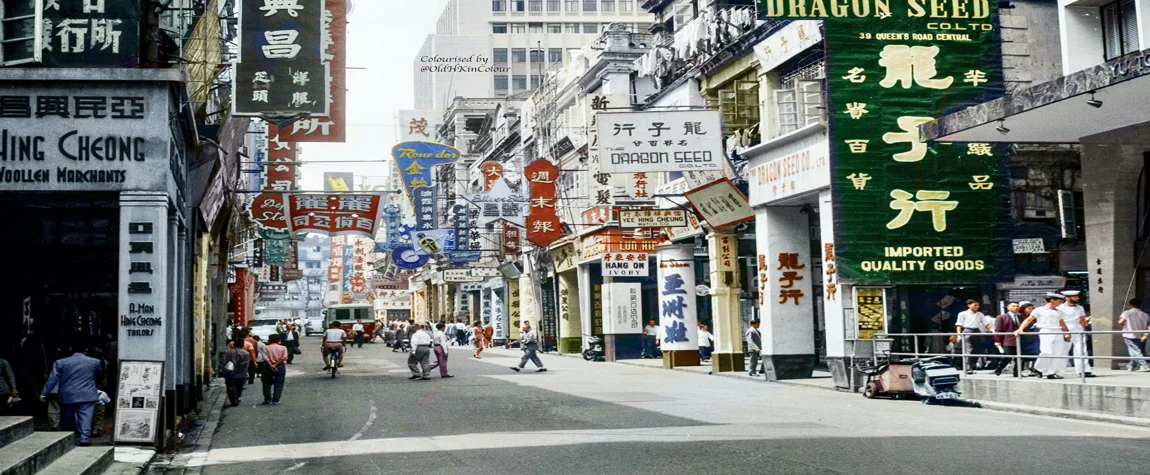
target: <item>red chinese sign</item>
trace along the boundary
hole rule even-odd
[[[503,231],[502,250],[501,257],[505,257],[510,256],[514,257],[519,255],[521,246],[520,247],[521,237],[521,230],[517,227],[508,223],[503,223]]]
[[[525,175],[528,180],[530,193],[529,208],[526,223],[527,240],[540,247],[547,247],[563,236],[563,229],[562,224],[556,212],[556,183],[560,170],[552,163],[544,158],[533,162],[525,168]]]
[[[328,87],[329,113],[328,117],[310,117],[300,120],[285,128],[280,134],[281,140],[295,142],[346,142],[346,74],[347,0],[325,0],[324,4],[328,14],[324,15],[322,44],[324,48],[323,60],[329,67]]]
[[[283,231],[288,230],[287,214],[285,209],[286,203],[286,199],[284,193],[270,193],[267,192],[256,195],[253,199],[249,207],[249,212],[253,220],[264,229]]]
[[[278,127],[269,123],[267,139],[268,158],[265,167],[265,174],[264,191],[278,191],[283,192],[296,190],[296,148],[294,143],[280,140]]]
[[[481,169],[484,179],[484,191],[490,191],[494,183],[504,175],[504,168],[500,163],[494,162],[485,162],[481,165]]]
[[[289,230],[293,233],[312,232],[331,235],[351,235],[369,238],[374,237],[382,208],[380,195],[360,195],[342,194],[338,195],[318,194],[292,194],[287,196]]]

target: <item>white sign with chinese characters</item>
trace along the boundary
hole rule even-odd
[[[830,177],[829,142],[825,134],[816,134],[794,143],[786,145],[765,155],[751,158],[751,166],[749,172],[749,203],[753,208],[814,191],[830,188]]]
[[[683,227],[688,226],[687,211],[680,209],[670,209],[666,210],[623,210],[619,211],[619,219],[620,227],[625,228],[651,228],[674,227]]]
[[[525,204],[528,200],[526,195],[512,191],[505,179],[497,179],[488,192],[468,196],[467,200],[480,207],[478,221],[479,227],[485,227],[490,223],[501,219],[520,227],[525,227]],[[542,197],[532,198],[532,204],[543,206],[547,205],[554,206],[554,200]]]
[[[630,173],[677,172],[707,170],[721,170],[726,159],[724,152],[720,112],[716,110],[689,111],[650,111],[617,113],[603,112],[597,118],[597,129],[599,142],[601,171],[605,173]]]
[[[793,20],[787,25],[756,45],[753,49],[761,71],[771,71],[812,46],[821,42],[823,37],[818,20]]]
[[[722,179],[691,191],[685,195],[688,200],[709,224],[712,229],[722,229],[755,219],[753,211],[740,191],[728,179]]]
[[[648,253],[643,253],[627,252],[625,253],[608,253],[603,256],[602,265],[602,272],[604,277],[649,277],[648,258]]]
[[[443,271],[443,278],[444,282],[451,283],[481,282],[486,278],[472,274],[472,269],[447,269]]]
[[[642,334],[643,324],[641,283],[611,283],[603,286],[603,300],[605,301],[606,313],[603,320],[603,334]]]
[[[443,123],[443,111],[438,111],[399,110],[397,114],[397,121],[398,143],[418,141],[429,142],[436,142],[436,131]]]
[[[1046,253],[1046,252],[1042,238],[1030,238],[1026,239],[1013,239],[1013,252],[1016,254],[1037,254]]]

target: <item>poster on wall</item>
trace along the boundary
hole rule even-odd
[[[129,443],[152,444],[156,440],[163,387],[163,375],[164,361],[130,361],[124,360],[120,362],[118,389],[115,402],[116,413],[113,433],[114,441],[118,443]]]
[[[939,116],[1002,96],[1004,90],[997,2],[980,1],[967,3],[932,4],[931,8],[901,7],[874,2],[872,12],[823,18],[826,38],[828,107],[831,123],[832,185],[839,280],[864,284],[948,284],[1001,281],[1012,270],[1007,154],[1004,146],[981,143],[921,143],[919,127]],[[805,8],[806,3],[769,0],[759,3],[766,18],[827,17],[827,9]],[[964,31],[943,31],[937,24],[953,25],[953,18],[963,18]]]

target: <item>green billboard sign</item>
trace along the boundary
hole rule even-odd
[[[760,0],[761,14],[768,18],[816,18],[824,20],[834,213],[836,265],[840,281],[862,284],[945,284],[994,282],[1010,273],[1010,213],[1006,148],[982,143],[921,143],[918,127],[945,113],[1002,96],[1003,85],[997,3],[986,0]]]

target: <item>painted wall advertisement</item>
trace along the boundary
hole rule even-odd
[[[842,281],[867,284],[987,282],[1001,280],[1010,269],[1009,196],[1005,148],[984,143],[921,143],[918,127],[941,115],[1003,95],[998,3],[985,0],[930,5],[863,2],[850,8],[819,2],[767,0],[760,3],[765,18],[824,17],[826,31],[828,108],[831,118],[832,186],[839,276]],[[961,18],[962,30],[944,28],[957,24],[953,18]]]

